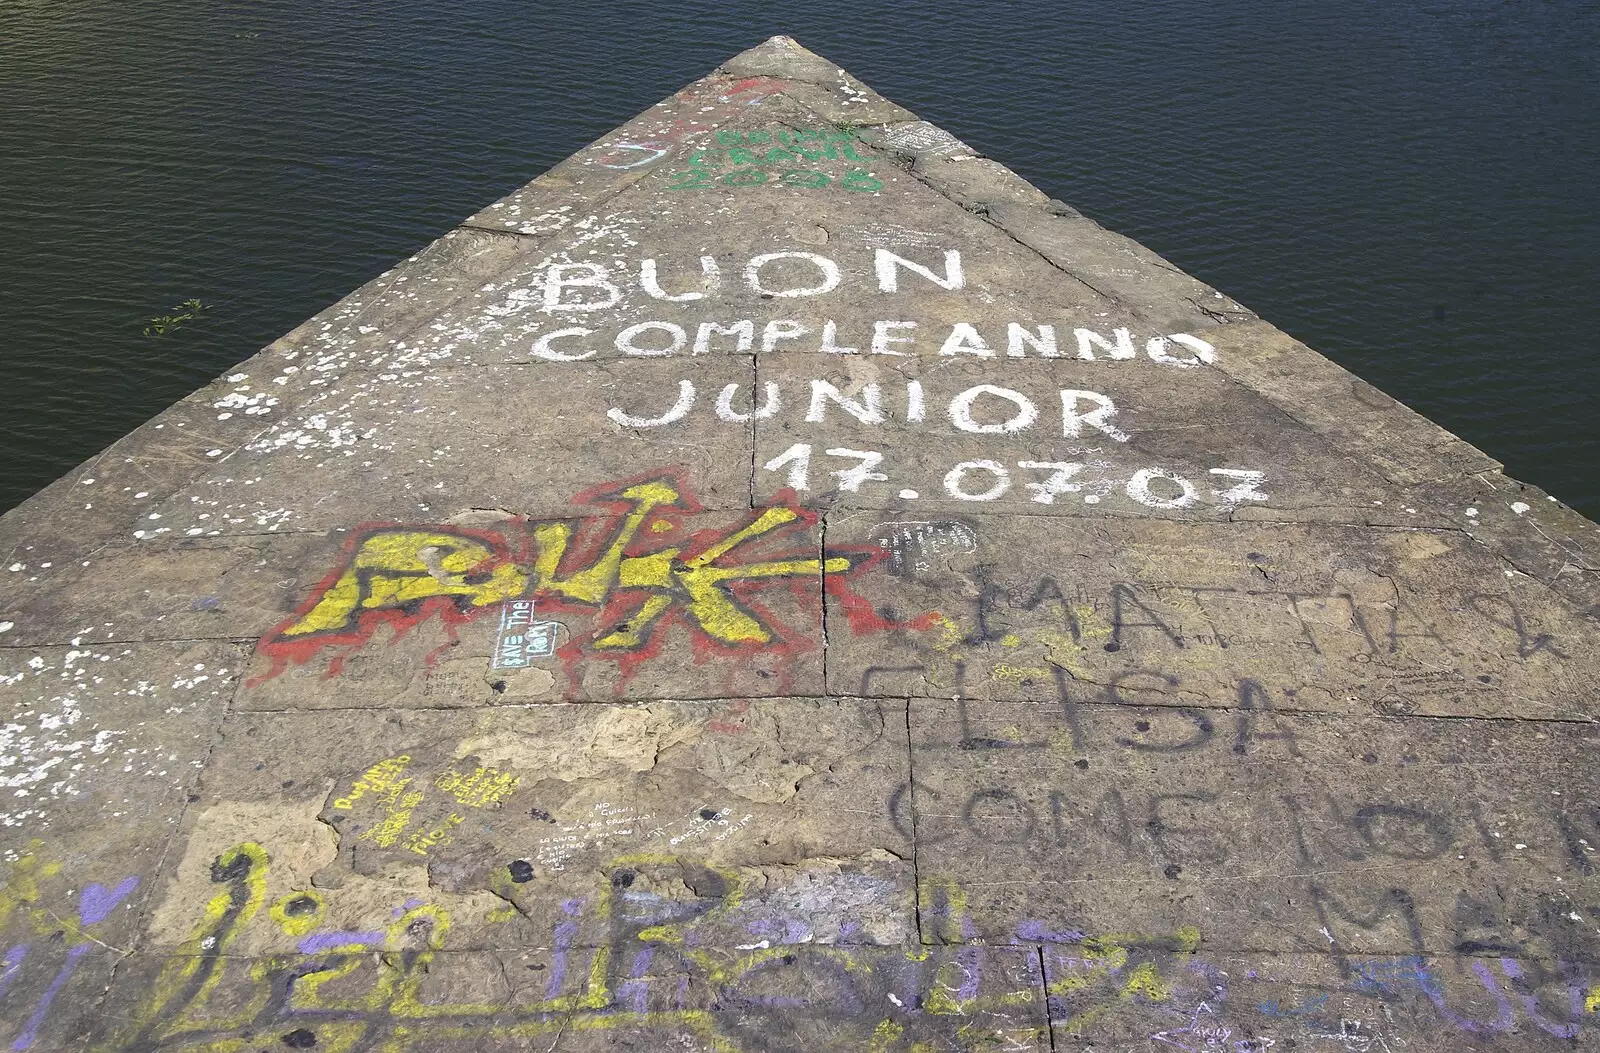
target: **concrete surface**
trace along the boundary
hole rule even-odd
[[[1596,526],[1136,243],[1101,228],[786,38],[773,38],[644,113],[339,302],[0,520],[0,1038],[14,1051],[988,1050],[1432,1051],[1600,1048]]]

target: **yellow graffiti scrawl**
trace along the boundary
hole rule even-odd
[[[669,613],[678,612],[698,633],[697,641],[733,646],[773,644],[775,627],[735,598],[734,586],[758,586],[783,579],[820,579],[824,573],[846,574],[871,558],[871,550],[752,560],[739,559],[741,549],[810,521],[802,511],[787,507],[764,508],[748,523],[708,543],[698,535],[694,546],[668,544],[642,554],[635,549],[641,538],[665,537],[680,528],[671,512],[699,507],[677,481],[654,479],[631,484],[604,496],[612,505],[623,504],[602,543],[585,555],[575,555],[580,529],[572,520],[521,521],[508,533],[443,526],[425,528],[376,526],[355,532],[344,563],[327,578],[306,607],[262,640],[261,649],[275,659],[274,675],[289,664],[305,662],[324,647],[337,644],[360,645],[383,623],[402,630],[434,616],[458,624],[508,600],[533,598],[561,610],[575,606],[597,610],[601,627],[588,646],[597,652],[624,654],[642,649]]]
[[[595,640],[598,649],[629,649],[642,645],[654,624],[677,603],[705,635],[725,644],[768,643],[774,636],[769,628],[734,600],[726,587],[735,582],[784,577],[820,577],[824,570],[842,574],[854,565],[850,555],[825,559],[792,559],[722,565],[717,562],[743,544],[801,519],[799,511],[783,507],[766,508],[755,520],[692,557],[684,559],[680,548],[670,547],[647,555],[628,557],[624,553],[653,509],[677,501],[679,491],[667,483],[655,482],[632,486],[622,493],[634,506],[601,554],[585,569],[562,576],[558,571],[572,538],[572,528],[564,522],[536,526],[538,592],[592,605],[604,605],[617,588],[649,592],[644,604],[626,623]]]
[[[434,820],[422,818],[423,829],[413,825],[419,808],[424,804],[428,782],[410,770],[411,756],[404,753],[373,764],[351,783],[345,794],[332,800],[334,810],[346,812],[356,809],[364,799],[369,803],[362,806],[378,813],[380,817],[360,833],[358,840],[372,842],[382,849],[398,845],[419,855],[427,855],[431,849],[452,841],[451,830],[465,821],[466,817],[453,810]],[[479,765],[467,774],[451,769],[432,778],[431,785],[458,806],[467,809],[498,808],[517,788],[521,779],[513,773]]]
[[[483,578],[473,572],[495,558],[489,546],[457,535],[415,530],[388,530],[366,537],[349,566],[311,609],[278,633],[285,637],[352,630],[363,612],[398,610],[439,597],[455,598],[471,607],[482,607],[521,595],[528,579],[510,564],[496,566]]]
[[[1255,1019],[1266,1012],[1291,1034],[1329,1039],[1321,1014],[1262,1000],[1251,983],[1230,997],[1227,972],[1200,954],[1203,934],[1191,925],[1157,933],[1045,931],[1039,921],[1020,921],[1008,948],[975,945],[966,891],[949,876],[924,876],[915,883],[915,904],[935,941],[909,946],[815,942],[807,919],[818,901],[781,903],[757,872],[675,854],[629,853],[605,862],[588,894],[537,907],[541,893],[523,882],[503,886],[516,924],[538,926],[507,938],[529,975],[506,984],[504,959],[449,949],[454,918],[444,903],[413,899],[392,907],[362,892],[356,905],[371,926],[346,930],[331,907],[339,892],[291,889],[269,904],[266,892],[272,861],[263,845],[245,841],[215,856],[190,935],[149,972],[128,971],[140,988],[131,1009],[110,1015],[103,1042],[72,1046],[96,1053],[254,1053],[281,1046],[347,1053],[432,1053],[561,1048],[565,1035],[593,1035],[582,1048],[695,1049],[716,1053],[771,1049],[773,1034],[807,1034],[795,1025],[823,1023],[831,1042],[779,1047],[860,1050],[866,1053],[977,1053],[1048,1048],[1051,1030],[1075,1043],[1107,1031],[1158,1028],[1151,1049],[1257,1053],[1289,1043],[1258,1033],[1221,1043],[1235,1032],[1220,1014],[1231,999]],[[1357,962],[1359,978],[1408,976],[1410,1004],[1469,1030],[1474,1024],[1449,1010],[1433,966],[1422,959],[1389,957]],[[1342,989],[1342,1019],[1359,1022],[1362,1003],[1386,1016],[1400,989],[1380,992],[1362,980],[1306,1001],[1314,1010]],[[1587,1021],[1553,1021],[1542,1014],[1538,999],[1522,993],[1522,1037],[1535,1026],[1564,1039],[1578,1038]],[[1595,1010],[1593,967],[1561,967],[1571,1012]],[[0,874],[13,894],[33,898],[41,872],[37,859]],[[272,951],[242,952],[271,932],[291,939]],[[1509,983],[1525,975],[1513,960],[1501,959],[1500,972]],[[676,884],[686,895],[640,895],[639,885],[665,890]],[[735,943],[757,926],[770,935],[756,943]],[[1496,1031],[1512,1029],[1511,1001],[1502,996],[1506,1014]],[[900,903],[899,889],[885,888],[880,904]],[[32,1029],[9,1048],[27,1053]],[[79,948],[113,951],[91,936]],[[1265,980],[1308,992],[1301,980]]]
[[[615,857],[601,869],[608,874],[696,874],[716,893],[685,901],[653,918],[640,917],[640,902],[607,880],[593,900],[572,899],[561,910],[574,929],[580,912],[609,939],[583,947],[555,933],[540,976],[507,1002],[467,985],[458,1000],[440,1000],[448,986],[424,990],[430,972],[446,973],[472,961],[442,956],[453,922],[444,905],[411,900],[372,932],[315,931],[331,924],[321,891],[290,892],[265,910],[277,929],[297,939],[299,950],[250,958],[226,952],[263,907],[268,858],[260,845],[246,843],[222,853],[212,870],[215,891],[178,957],[163,970],[126,1026],[95,1053],[254,1053],[261,1035],[294,1035],[299,1048],[396,1053],[485,1048],[557,1048],[563,1034],[593,1032],[607,1046],[664,1049],[681,1041],[717,1053],[763,1048],[762,1029],[785,1024],[788,1014],[826,1012],[839,1030],[839,1047],[884,1053],[1040,1048],[1048,1041],[1040,1018],[1043,973],[1024,976],[996,970],[968,950],[928,947],[893,955],[885,948],[789,943],[727,946],[706,938],[720,926],[736,927],[772,909],[746,895],[754,889],[740,871],[680,856],[644,853]],[[1170,1002],[1185,979],[1179,962],[1199,945],[1199,932],[1181,929],[1176,935],[1085,937],[1082,948],[1051,948],[1086,955],[1094,963],[1097,981],[1060,983],[1052,992],[1073,995],[1079,1023],[1088,1007]],[[917,887],[917,903],[947,912],[954,929],[964,928],[966,896],[956,882],[936,878]],[[765,1000],[766,983],[784,972],[795,982],[778,1002]],[[1168,952],[1130,968],[1129,949],[1158,947]],[[741,1006],[737,1013],[705,1008],[703,994]],[[840,999],[864,1007],[853,1014],[840,1011]]]
[[[479,766],[468,776],[452,770],[442,773],[434,779],[434,786],[452,795],[458,803],[470,807],[496,807],[514,792],[521,780],[516,775],[493,768]]]

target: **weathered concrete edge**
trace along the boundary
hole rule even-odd
[[[452,293],[432,300],[426,309],[388,311],[382,340],[350,348],[351,359],[380,350],[392,336],[408,334],[473,290],[477,283],[513,266],[538,240],[521,234],[455,227],[321,311],[99,451],[0,517],[0,565],[8,565],[34,541],[49,541],[51,558],[58,563],[82,559],[109,543],[125,538],[142,511],[116,499],[116,483],[128,481],[134,491],[158,487],[176,492],[188,487],[241,447],[271,429],[282,415],[255,417],[240,413],[220,422],[214,409],[221,399],[250,391],[228,380],[243,370],[265,374],[308,352],[319,333],[331,328],[356,329],[366,312],[387,307],[385,296],[404,278],[434,277],[457,286]],[[486,272],[462,265],[460,245],[495,242],[509,250]],[[262,389],[288,411],[318,393],[314,388]],[[94,501],[84,502],[74,486],[92,479],[101,483],[92,494]]]
[[[120,505],[85,508],[73,487],[88,478],[118,475],[146,485],[156,460],[168,469],[187,463],[160,480],[160,485],[175,492],[187,488],[228,455],[270,429],[282,414],[258,420],[238,414],[224,427],[206,408],[237,390],[226,378],[247,370],[265,374],[314,349],[318,335],[329,330],[358,331],[363,320],[383,320],[371,341],[353,340],[332,378],[411,334],[428,321],[519,262],[549,238],[480,222],[487,208],[472,214],[419,249],[219,374],[215,379],[161,410],[0,517],[0,567],[12,563],[32,541],[48,540],[54,561],[80,560],[128,533],[140,513]],[[431,277],[454,286],[452,292],[431,298],[423,309],[386,311],[389,296],[404,280],[417,281]],[[594,207],[627,189],[646,173],[637,172],[609,185],[578,184],[573,204]],[[161,437],[171,415],[186,409],[197,412],[193,423],[206,425],[171,443],[172,433]],[[503,202],[542,188],[551,176],[583,154],[585,148],[497,200]],[[285,412],[315,394],[315,390],[273,391]],[[472,267],[473,246],[492,246],[498,255],[487,267]],[[159,449],[159,458],[141,457]],[[596,143],[616,131],[610,128]]]
[[[363,320],[384,320],[371,341],[354,340],[341,356],[334,377],[411,334],[485,282],[516,266],[524,255],[551,239],[491,224],[482,219],[497,204],[542,191],[589,149],[615,133],[613,127],[592,143],[462,221],[413,253],[245,358],[84,461],[0,517],[0,567],[12,563],[33,541],[48,540],[53,561],[79,560],[127,534],[140,513],[120,505],[85,508],[73,487],[86,479],[119,474],[133,480],[131,489],[149,481],[154,460],[171,469],[186,462],[190,469],[173,471],[158,484],[175,492],[187,488],[228,455],[270,429],[279,416],[257,420],[237,414],[228,426],[218,425],[204,409],[237,389],[226,378],[248,369],[265,374],[285,364],[314,349],[319,334],[335,328],[345,333],[358,329]],[[454,292],[432,298],[424,310],[398,310],[383,318],[386,298],[404,279],[414,281],[430,277],[455,284]],[[648,173],[642,170],[625,173],[609,184],[577,182],[569,203],[591,209],[622,193]],[[169,414],[187,409],[197,412],[195,423],[206,424],[161,452],[158,458],[140,457],[162,447]],[[487,268],[463,267],[473,244],[498,247],[499,257]],[[291,393],[274,391],[286,412],[316,393],[302,389]],[[656,107],[654,103],[630,120],[644,118]],[[695,85],[719,77],[716,70]]]
[[[868,140],[931,189],[998,228],[1071,278],[1084,283],[1162,330],[1226,328],[1250,348],[1231,347],[1215,368],[1272,403],[1289,417],[1366,459],[1387,478],[1437,504],[1490,504],[1496,512],[1462,522],[1464,532],[1502,557],[1512,569],[1552,587],[1592,616],[1600,615],[1600,528],[1540,489],[1504,475],[1501,463],[1377,389],[1131,239],[1107,230],[936,126],[892,103],[829,61],[781,35],[735,56],[697,84],[721,77],[777,77],[791,82],[790,99],[828,122],[877,130]],[[431,276],[454,285],[453,291],[409,312],[403,303],[385,318],[380,340],[352,345],[346,366],[413,331],[469,293],[474,286],[507,270],[547,238],[480,222],[486,208],[230,369],[225,377],[266,356],[300,353],[336,324],[353,329],[366,312],[380,313],[400,278]],[[53,535],[57,559],[78,559],[124,534],[138,512],[115,507],[84,516],[71,487],[92,472],[115,472],[121,464],[135,464],[132,474],[145,479],[149,465],[136,456],[164,444],[156,434],[175,410],[207,406],[227,383],[220,377],[133,430],[0,518],[0,554],[8,563],[27,540]],[[164,468],[187,462],[163,482],[182,490],[217,462],[210,451],[232,452],[270,425],[237,417],[230,428],[209,421],[163,453]],[[577,184],[571,202],[592,208],[623,192],[644,176],[643,171],[607,184]],[[500,200],[542,191],[557,171],[575,163],[582,150]],[[493,258],[473,267],[472,245],[487,246]]]
[[[1514,570],[1553,588],[1592,617],[1600,617],[1600,528],[1538,487],[1504,475],[1501,462],[1332,361],[1137,242],[1109,230],[1042,191],[1006,167],[985,157],[942,128],[913,116],[907,121],[857,122],[883,129],[868,140],[934,191],[990,223],[1064,273],[1151,322],[1159,330],[1228,328],[1249,350],[1232,346],[1215,367],[1311,430],[1366,458],[1386,478],[1435,502],[1477,509],[1480,515],[1459,520],[1465,533],[1501,557]],[[845,73],[789,38],[779,35],[723,64],[721,72],[779,77],[818,85]],[[839,123],[833,111],[811,107],[819,117]],[[1496,514],[1486,516],[1478,506],[1491,503]],[[877,92],[851,78],[876,101]]]

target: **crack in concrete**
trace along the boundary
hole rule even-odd
[[[919,944],[927,946],[930,942],[922,920],[921,897],[922,884],[919,847],[921,843],[917,828],[915,749],[912,733],[910,699],[905,699],[904,704],[906,740],[906,752],[908,799],[907,808],[911,826],[911,857],[913,876],[913,902],[915,926]]]

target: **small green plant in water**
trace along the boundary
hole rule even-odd
[[[197,299],[189,299],[172,308],[173,313],[152,318],[143,331],[144,336],[152,338],[163,336],[206,312],[210,308]]]

